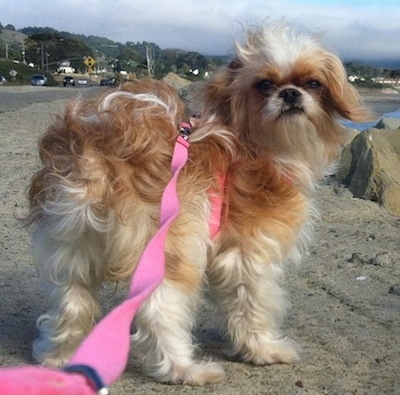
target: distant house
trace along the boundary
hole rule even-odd
[[[348,78],[349,82],[355,83],[353,82],[357,81],[365,81],[365,78],[363,77],[356,76],[350,75],[352,76],[348,76]]]
[[[61,62],[57,69],[58,74],[59,73],[68,74],[74,73],[76,70],[75,68],[71,67],[71,63],[68,61],[65,61]]]
[[[391,85],[397,85],[399,82],[399,80],[397,79],[382,77],[375,77],[377,78],[373,78],[373,80],[375,83]]]

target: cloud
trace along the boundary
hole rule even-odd
[[[363,0],[304,0],[300,2],[296,0],[205,0],[201,1],[187,0],[148,0],[144,2],[134,2],[130,0],[86,0],[83,7],[81,0],[70,0],[67,5],[65,1],[53,0],[51,4],[29,0],[19,0],[19,7],[7,7],[2,10],[1,21],[4,25],[10,23],[19,28],[30,26],[46,26],[75,33],[103,36],[122,43],[129,41],[148,41],[157,43],[161,48],[179,48],[197,51],[206,54],[227,54],[233,47],[234,38],[242,31],[242,24],[250,24],[267,19],[284,19],[307,27],[314,31],[322,33],[324,42],[342,57],[354,59],[359,58],[383,57],[400,59],[400,50],[397,43],[400,36],[400,25],[396,17],[399,13],[399,0],[371,0],[367,2]]]

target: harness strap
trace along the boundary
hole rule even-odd
[[[210,203],[211,209],[209,221],[209,231],[210,237],[214,239],[218,235],[221,225],[221,219],[223,204],[223,194],[225,187],[225,175],[222,173],[217,173],[216,176],[219,190],[215,191],[214,189],[209,190],[208,192]]]

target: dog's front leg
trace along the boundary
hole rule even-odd
[[[291,363],[299,359],[295,346],[281,334],[280,328],[287,306],[285,294],[280,285],[282,275],[282,268],[277,264],[269,262],[265,263],[265,256],[251,255],[245,255],[237,248],[231,248],[215,258],[208,270],[211,287],[216,299],[223,321],[223,326],[232,344],[232,350],[228,353],[232,356],[238,355],[244,361],[259,365],[278,363]]]
[[[141,308],[135,319],[137,330],[134,336],[134,341],[141,345],[149,374],[160,381],[176,384],[201,385],[223,381],[224,375],[223,368],[216,363],[196,361],[194,357],[195,346],[193,345],[191,332],[195,319],[195,311],[200,296],[197,291],[184,292],[178,285],[165,280],[154,292]]]
[[[57,367],[64,365],[89,331],[100,314],[100,309],[95,296],[98,281],[94,272],[90,266],[91,262],[89,240],[84,238],[72,241],[64,241],[54,240],[48,227],[38,227],[34,236],[34,259],[38,267],[50,305],[49,311],[38,318],[37,325],[40,335],[33,345],[33,352],[34,358],[46,366]]]

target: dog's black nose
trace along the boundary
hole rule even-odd
[[[292,88],[288,88],[283,90],[282,90],[279,95],[279,97],[283,98],[284,101],[291,104],[297,101],[297,99],[301,96],[301,92],[296,89]]]

